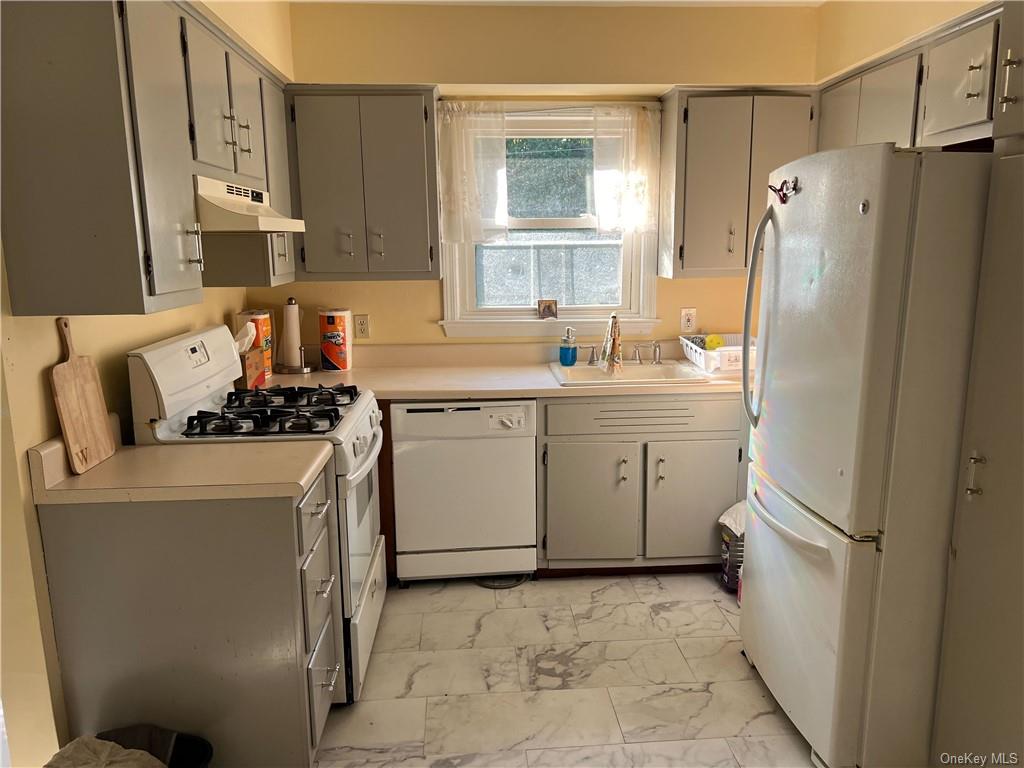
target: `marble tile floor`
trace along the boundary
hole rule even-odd
[[[423,583],[389,591],[360,703],[332,709],[318,755],[320,768],[404,766],[446,768],[568,768],[572,766],[670,768],[803,768],[810,765],[809,749],[740,652],[740,611],[734,595],[721,588],[712,574],[543,579],[508,590],[487,590],[468,580]]]

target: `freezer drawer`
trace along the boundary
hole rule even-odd
[[[791,500],[751,466],[748,485],[748,511],[743,578],[743,616],[741,631],[745,651],[777,700],[813,748],[832,768],[855,765],[857,759],[870,617],[877,555],[874,542],[856,542]]]

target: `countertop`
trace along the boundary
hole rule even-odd
[[[28,451],[35,504],[50,504],[290,497],[300,497],[311,487],[334,451],[328,441],[287,441],[209,443],[118,447],[113,456],[82,475],[70,474],[63,441],[56,437]]]
[[[304,386],[354,384],[362,390],[371,389],[378,399],[394,400],[589,397],[616,395],[633,395],[735,393],[741,392],[740,376],[712,375],[707,382],[664,384],[577,386],[560,386],[547,364],[508,366],[378,367],[356,368],[346,373],[320,371],[303,375],[275,374],[267,385]]]

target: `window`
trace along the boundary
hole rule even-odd
[[[492,335],[503,328],[512,335],[555,335],[566,324],[604,323],[614,310],[626,321],[652,317],[653,281],[656,229],[652,222],[630,220],[631,196],[638,194],[626,181],[643,178],[644,215],[654,218],[646,207],[653,187],[649,169],[631,172],[629,147],[635,114],[650,118],[643,108],[620,109],[571,106],[507,113],[477,105],[477,111],[464,111],[462,104],[442,113],[441,149],[445,264],[445,328],[449,335]],[[540,321],[537,316],[538,299],[557,299],[560,322]],[[657,150],[657,130],[644,132]]]

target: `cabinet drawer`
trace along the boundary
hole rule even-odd
[[[307,652],[312,646],[317,632],[329,612],[331,603],[330,596],[338,581],[337,574],[331,574],[328,535],[328,530],[324,528],[301,568],[300,578],[302,584],[306,646]]]
[[[326,475],[321,474],[317,479],[312,487],[297,505],[298,551],[299,555],[309,551],[326,521],[326,517],[332,502],[327,497]]]
[[[319,634],[314,651],[307,667],[307,680],[309,700],[311,745],[315,748],[318,744],[331,706],[335,685],[344,684],[344,676],[341,670],[341,662],[337,659],[333,623],[329,615]]]
[[[695,400],[624,402],[552,405],[547,406],[547,435],[559,435],[654,433],[666,433],[694,431],[737,431],[741,429],[741,411],[738,397],[718,400]]]
[[[384,549],[384,536],[378,536],[371,559],[367,577],[360,595],[358,606],[351,622],[352,657],[358,661],[358,666],[353,669],[353,698],[358,699],[369,662],[373,644],[386,594],[386,579]]]

